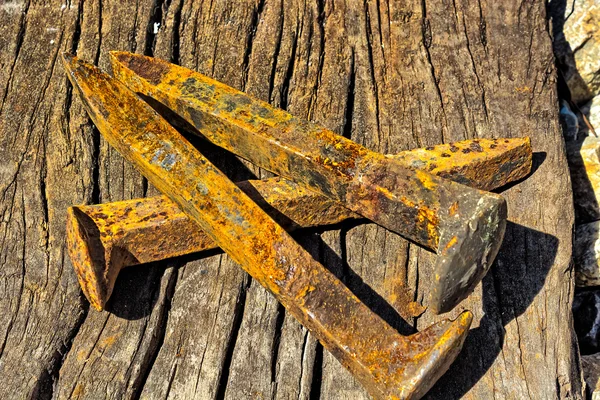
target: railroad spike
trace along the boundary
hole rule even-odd
[[[110,52],[114,76],[134,91],[151,97],[181,116],[211,142],[261,167],[343,203],[349,209],[390,230],[436,251],[438,255],[428,301],[429,308],[436,313],[448,312],[470,294],[489,269],[500,247],[506,224],[506,202],[501,196],[478,190],[440,178],[421,170],[410,170],[401,162],[370,150],[346,138],[251,97],[246,94],[194,71],[154,58],[123,52]],[[476,144],[464,153],[483,152],[482,146]],[[440,159],[450,155],[442,152]]]
[[[155,111],[122,84],[93,66],[80,61],[74,56],[64,54],[63,59],[69,78],[80,95],[91,118],[107,142],[138,168],[154,186],[180,207],[207,235],[256,280],[266,288],[361,382],[375,399],[419,399],[447,369],[460,351],[472,320],[472,314],[466,310],[454,321],[445,320],[409,337],[401,335],[365,305],[329,271],[317,262],[255,203],[201,154]]]
[[[93,307],[100,311],[104,308],[112,293],[116,279],[122,268],[215,248],[216,244],[190,219],[173,203],[165,195],[103,204],[70,207],[67,215],[67,240],[70,257],[81,282],[87,276],[87,284],[82,286],[85,295]],[[420,168],[455,181],[466,182],[471,186],[485,190],[492,190],[524,177],[530,172],[532,154],[529,138],[491,140],[482,139],[477,142],[471,140],[402,152],[388,157],[399,159],[411,168]],[[340,203],[285,179],[276,177],[264,180],[251,180],[238,183],[239,187],[275,220],[287,230],[335,224],[351,218],[362,217],[344,207]],[[414,305],[398,312],[406,319],[419,315],[424,308]],[[476,142],[485,151],[469,154],[461,150],[472,148]],[[494,175],[482,171],[498,170],[498,165],[509,165],[502,169],[503,173]],[[451,155],[438,164],[433,162],[446,152]],[[450,152],[449,148],[457,148],[461,151]],[[413,300],[407,297],[403,303],[409,303]]]

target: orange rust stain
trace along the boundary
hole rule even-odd
[[[457,238],[456,236],[453,236],[450,240],[445,247],[445,251],[446,250],[450,248],[456,244],[458,239]]]
[[[452,216],[453,216],[457,213],[458,209],[458,202],[453,202],[449,209],[449,215]]]
[[[119,335],[112,335],[110,336],[109,336],[100,341],[100,344],[99,342],[100,347],[109,347],[113,345],[116,341],[117,340]]]
[[[74,389],[70,397],[73,398],[77,398],[84,394],[85,390],[85,385],[81,383],[78,383]]]
[[[523,86],[521,87],[515,87],[515,91],[519,93],[532,93],[533,89],[527,86]]]
[[[401,195],[400,200],[409,207],[413,208],[416,207],[416,203],[415,203],[406,197]]]
[[[418,211],[417,217],[420,224],[425,226],[428,233],[429,242],[434,249],[435,245],[439,242],[439,219],[436,212],[425,206],[419,206]]]

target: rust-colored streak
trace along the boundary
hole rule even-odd
[[[219,246],[255,279],[276,296],[289,312],[311,331],[332,354],[353,373],[373,397],[380,399],[420,398],[447,369],[460,351],[472,319],[471,312],[464,312],[454,321],[445,321],[434,325],[415,335],[406,337],[401,335],[367,307],[331,273],[317,262],[255,203],[216,168],[150,107],[141,101],[122,84],[90,65],[79,61],[73,56],[64,56],[64,62],[71,81],[81,96],[92,120],[108,142],[145,175],[151,183],[176,204]]]
[[[352,141],[307,121],[303,120],[194,71],[158,59],[122,52],[112,52],[111,59],[114,75],[131,89],[154,98],[184,118],[212,142],[276,174],[308,187],[342,203],[351,210],[389,229],[430,248],[437,249],[440,254],[436,271],[441,278],[431,290],[430,308],[436,312],[448,311],[469,294],[489,269],[503,236],[506,220],[506,203],[500,196],[471,188],[433,175],[424,171],[413,171],[400,161],[369,150]],[[483,153],[483,147],[475,142],[462,153]],[[447,250],[447,242],[453,235],[459,239],[453,249]],[[449,216],[449,207],[458,204],[455,214]]]
[[[216,244],[212,241],[173,203],[164,196],[152,197],[98,205],[72,207],[69,211],[68,225],[88,226],[87,230],[81,229],[68,229],[69,254],[82,283],[83,292],[96,309],[101,310],[109,299],[114,286],[114,280],[122,268],[140,263],[146,263],[214,248]],[[359,218],[360,216],[325,196],[282,178],[272,178],[262,181],[243,181],[237,185],[282,226],[288,230],[303,227],[336,224],[348,218]],[[509,141],[494,148],[487,146],[497,141],[480,140],[486,155],[470,163],[460,152],[451,152],[447,164],[440,164],[432,173],[444,173],[450,169],[448,179],[463,180],[466,175],[470,177],[469,184],[475,187],[490,189],[504,185],[528,173],[531,160],[531,149],[527,139],[505,139]],[[390,156],[406,161],[409,168],[425,168],[444,149],[445,145],[427,149],[417,149]],[[503,175],[501,179],[488,179],[488,174],[476,174],[481,170],[487,171],[504,161],[517,159],[521,162],[512,164],[514,169]],[[470,148],[471,141],[464,141],[447,146],[459,148]],[[82,259],[80,255],[93,252],[96,258]],[[410,318],[423,312],[419,307],[415,313],[407,314]],[[445,247],[455,246],[457,239],[453,238]],[[457,210],[457,205],[450,208],[451,217]],[[461,168],[452,168],[453,164]]]

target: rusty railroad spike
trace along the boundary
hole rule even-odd
[[[67,240],[70,257],[80,279],[87,276],[87,284],[82,286],[85,295],[96,310],[103,310],[112,293],[116,279],[121,269],[128,266],[151,262],[214,248],[216,244],[166,196],[151,197],[96,205],[86,205],[69,207],[67,219]],[[423,149],[417,149],[387,156],[402,160],[407,166],[416,166],[452,180],[468,181],[470,186],[485,190],[491,190],[521,178],[529,173],[531,165],[531,146],[528,138],[491,140],[482,139],[477,142],[470,140]],[[287,230],[338,223],[349,218],[361,218],[340,203],[285,179],[276,177],[264,180],[252,180],[238,183],[238,187],[257,203],[277,222]],[[506,166],[498,175],[482,174],[479,171],[488,171],[502,165]],[[430,164],[443,153],[451,154],[431,170]],[[484,152],[463,153],[462,149],[471,149],[476,143],[483,148]],[[457,148],[461,150],[453,152],[449,148]],[[416,315],[402,315],[408,318]]]
[[[447,369],[459,353],[472,320],[472,314],[466,310],[454,321],[445,320],[413,335],[403,336],[367,307],[331,273],[317,262],[255,203],[204,157],[165,120],[125,86],[93,66],[80,61],[74,56],[64,55],[63,59],[69,78],[80,95],[91,118],[106,140],[145,175],[151,183],[170,198],[249,274],[266,288],[359,380],[373,397],[379,399],[419,399]]]
[[[174,111],[200,131],[210,141],[259,166],[341,202],[348,208],[388,229],[436,251],[438,255],[433,281],[429,290],[429,308],[436,313],[447,312],[469,295],[491,266],[502,241],[506,223],[506,202],[501,196],[478,190],[440,178],[421,170],[410,170],[401,161],[386,157],[319,126],[303,120],[194,71],[158,59],[122,52],[111,52],[111,59],[114,75],[134,91],[152,97]],[[483,152],[477,144],[467,152]],[[440,159],[450,154],[441,153]]]

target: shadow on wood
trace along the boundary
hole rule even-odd
[[[506,191],[516,186],[530,178],[539,168],[545,160],[547,156],[547,152],[533,152],[532,157],[532,163],[530,172],[524,177],[520,179],[495,189],[491,192],[502,194],[501,193]]]
[[[126,268],[121,271],[115,285],[113,293],[107,305],[105,310],[121,318],[129,320],[136,320],[148,316],[151,312],[158,298],[158,290],[160,286],[160,278],[164,271],[166,265],[173,265],[173,260],[166,260],[156,263],[152,263],[151,267],[139,268]]]
[[[544,286],[547,275],[555,260],[559,243],[556,237],[512,222],[508,222],[504,241],[495,262],[490,271],[483,280],[483,310],[485,314],[479,323],[479,327],[472,329],[465,342],[462,352],[449,370],[430,391],[431,398],[459,399],[469,391],[484,375],[492,365],[502,350],[504,339],[504,327],[524,312]],[[539,251],[540,248],[553,250],[546,253],[538,253],[540,269],[527,271],[527,266],[522,261],[529,250]],[[514,311],[510,314],[501,313],[502,326],[497,325],[498,320],[495,316],[501,308],[506,309],[508,305]],[[461,376],[460,382],[455,381],[456,376]],[[480,351],[481,347],[488,351]],[[463,372],[470,371],[469,375]]]

